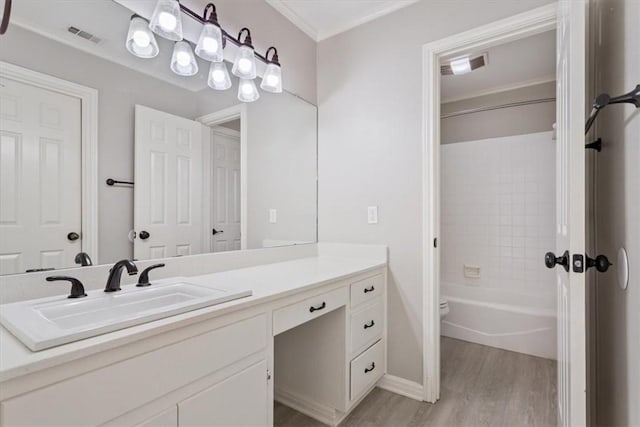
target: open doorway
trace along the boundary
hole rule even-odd
[[[471,49],[441,58],[440,185],[440,241],[441,381],[446,394],[460,381],[459,371],[469,372],[459,386],[476,394],[486,387],[489,378],[494,387],[493,396],[507,407],[507,424],[524,425],[526,408],[532,408],[543,424],[554,424],[556,420],[556,375],[557,344],[556,287],[555,272],[546,268],[542,262],[545,252],[555,246],[555,168],[556,147],[553,129],[556,115],[555,75],[556,33],[552,30],[478,50]],[[533,398],[522,399],[525,394]]]
[[[247,214],[247,148],[246,125],[246,106],[241,104],[196,119],[209,128],[209,133],[205,137],[206,147],[203,153],[203,162],[205,166],[204,186],[203,191],[209,201],[204,208],[205,232],[209,237],[207,244],[210,252],[222,252],[247,248]]]
[[[236,118],[227,122],[223,122],[211,128],[210,161],[207,170],[208,179],[210,183],[211,197],[204,200],[209,200],[209,217],[211,224],[209,248],[211,252],[221,252],[241,249],[241,201],[242,197],[241,184],[241,118]]]

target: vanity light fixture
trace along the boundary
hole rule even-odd
[[[232,71],[233,74],[241,79],[255,79],[257,75],[255,59],[255,54],[249,29],[245,27],[241,29],[238,35],[238,40],[241,41],[241,45],[239,46],[233,66]],[[241,38],[243,33],[246,33],[243,42]]]
[[[203,16],[206,21],[204,25],[195,49],[195,53],[203,59],[212,62],[220,62],[224,60],[223,53],[223,47],[222,30],[218,23],[216,10],[214,5],[210,3],[205,7]],[[207,18],[207,13],[209,10],[209,15]]]
[[[157,2],[149,24],[150,29],[157,34],[167,39],[175,41],[179,41],[183,39],[182,23],[181,21],[180,10],[181,6],[177,0],[159,0]]]
[[[175,73],[182,76],[192,76],[198,73],[198,66],[189,42],[183,40],[175,43],[170,66],[171,70]]]
[[[254,79],[240,79],[239,87],[238,92],[238,99],[242,102],[253,102],[257,100],[260,96],[255,83]]]
[[[131,18],[126,43],[127,50],[134,55],[141,58],[152,58],[158,55],[159,51],[158,45],[154,35],[148,27],[148,21],[138,15],[133,14]]]
[[[126,44],[127,50],[137,57],[150,58],[157,56],[159,49],[153,33],[175,42],[170,66],[172,71],[181,76],[192,76],[198,73],[198,65],[196,55],[210,63],[207,83],[214,90],[227,90],[232,84],[223,51],[228,41],[238,47],[231,72],[240,79],[238,98],[244,102],[253,102],[260,97],[254,80],[257,76],[256,59],[262,61],[266,66],[260,87],[267,92],[281,93],[283,89],[281,68],[276,47],[270,47],[264,56],[254,50],[250,30],[246,27],[241,29],[236,39],[220,26],[214,3],[208,3],[201,15],[186,7],[177,0],[158,0],[148,26],[143,16],[134,15],[131,19]],[[195,55],[189,42],[183,39],[183,31],[180,11],[203,25],[195,47]],[[271,59],[266,58],[272,52]]]
[[[281,69],[276,47],[270,47],[265,54],[268,60],[270,50],[273,51],[272,57],[267,65],[260,87],[264,90],[273,93],[282,93],[282,80]]]
[[[219,62],[212,62],[209,70],[208,79],[208,84],[212,89],[219,90],[225,90],[230,88],[232,84],[228,70],[225,61]]]

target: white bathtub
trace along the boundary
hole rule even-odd
[[[442,322],[441,335],[545,358],[556,359],[556,318],[555,295],[525,295],[501,289],[459,285],[447,283],[441,283],[441,295],[449,300],[450,312]]]

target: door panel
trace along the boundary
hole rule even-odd
[[[564,0],[559,2],[557,41],[557,165],[556,174],[557,202],[556,225],[556,256],[568,250],[570,255],[585,254],[585,186],[586,182],[584,137],[586,48],[585,44],[586,24],[586,2],[582,0]],[[585,275],[557,266],[558,342],[558,398],[559,424],[565,426],[586,424],[586,384]],[[568,263],[571,267],[571,256]]]
[[[241,163],[240,140],[239,136],[227,131],[212,129],[213,148],[212,152],[213,178],[212,187],[213,193],[211,210],[213,228],[219,232],[211,235],[211,247],[213,252],[217,252],[241,249]]]
[[[197,254],[202,252],[203,241],[202,230],[202,125],[197,122],[173,115],[137,105],[135,111],[135,170],[134,221],[137,237],[134,242],[134,256],[138,259],[150,259]],[[140,237],[143,230],[149,234],[147,238]]]
[[[72,232],[81,234],[81,105],[80,99],[3,78],[0,88],[0,275],[23,272],[28,269],[73,267],[75,254],[81,251],[82,239],[70,240],[66,236]]]

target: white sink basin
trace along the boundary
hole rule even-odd
[[[251,290],[235,291],[207,287],[189,283],[183,280],[174,279],[142,288],[133,285],[123,286],[121,291],[113,293],[106,293],[102,291],[89,291],[86,298],[72,299],[60,296],[0,305],[0,323],[19,339],[32,351],[36,351],[121,329],[251,295]]]

